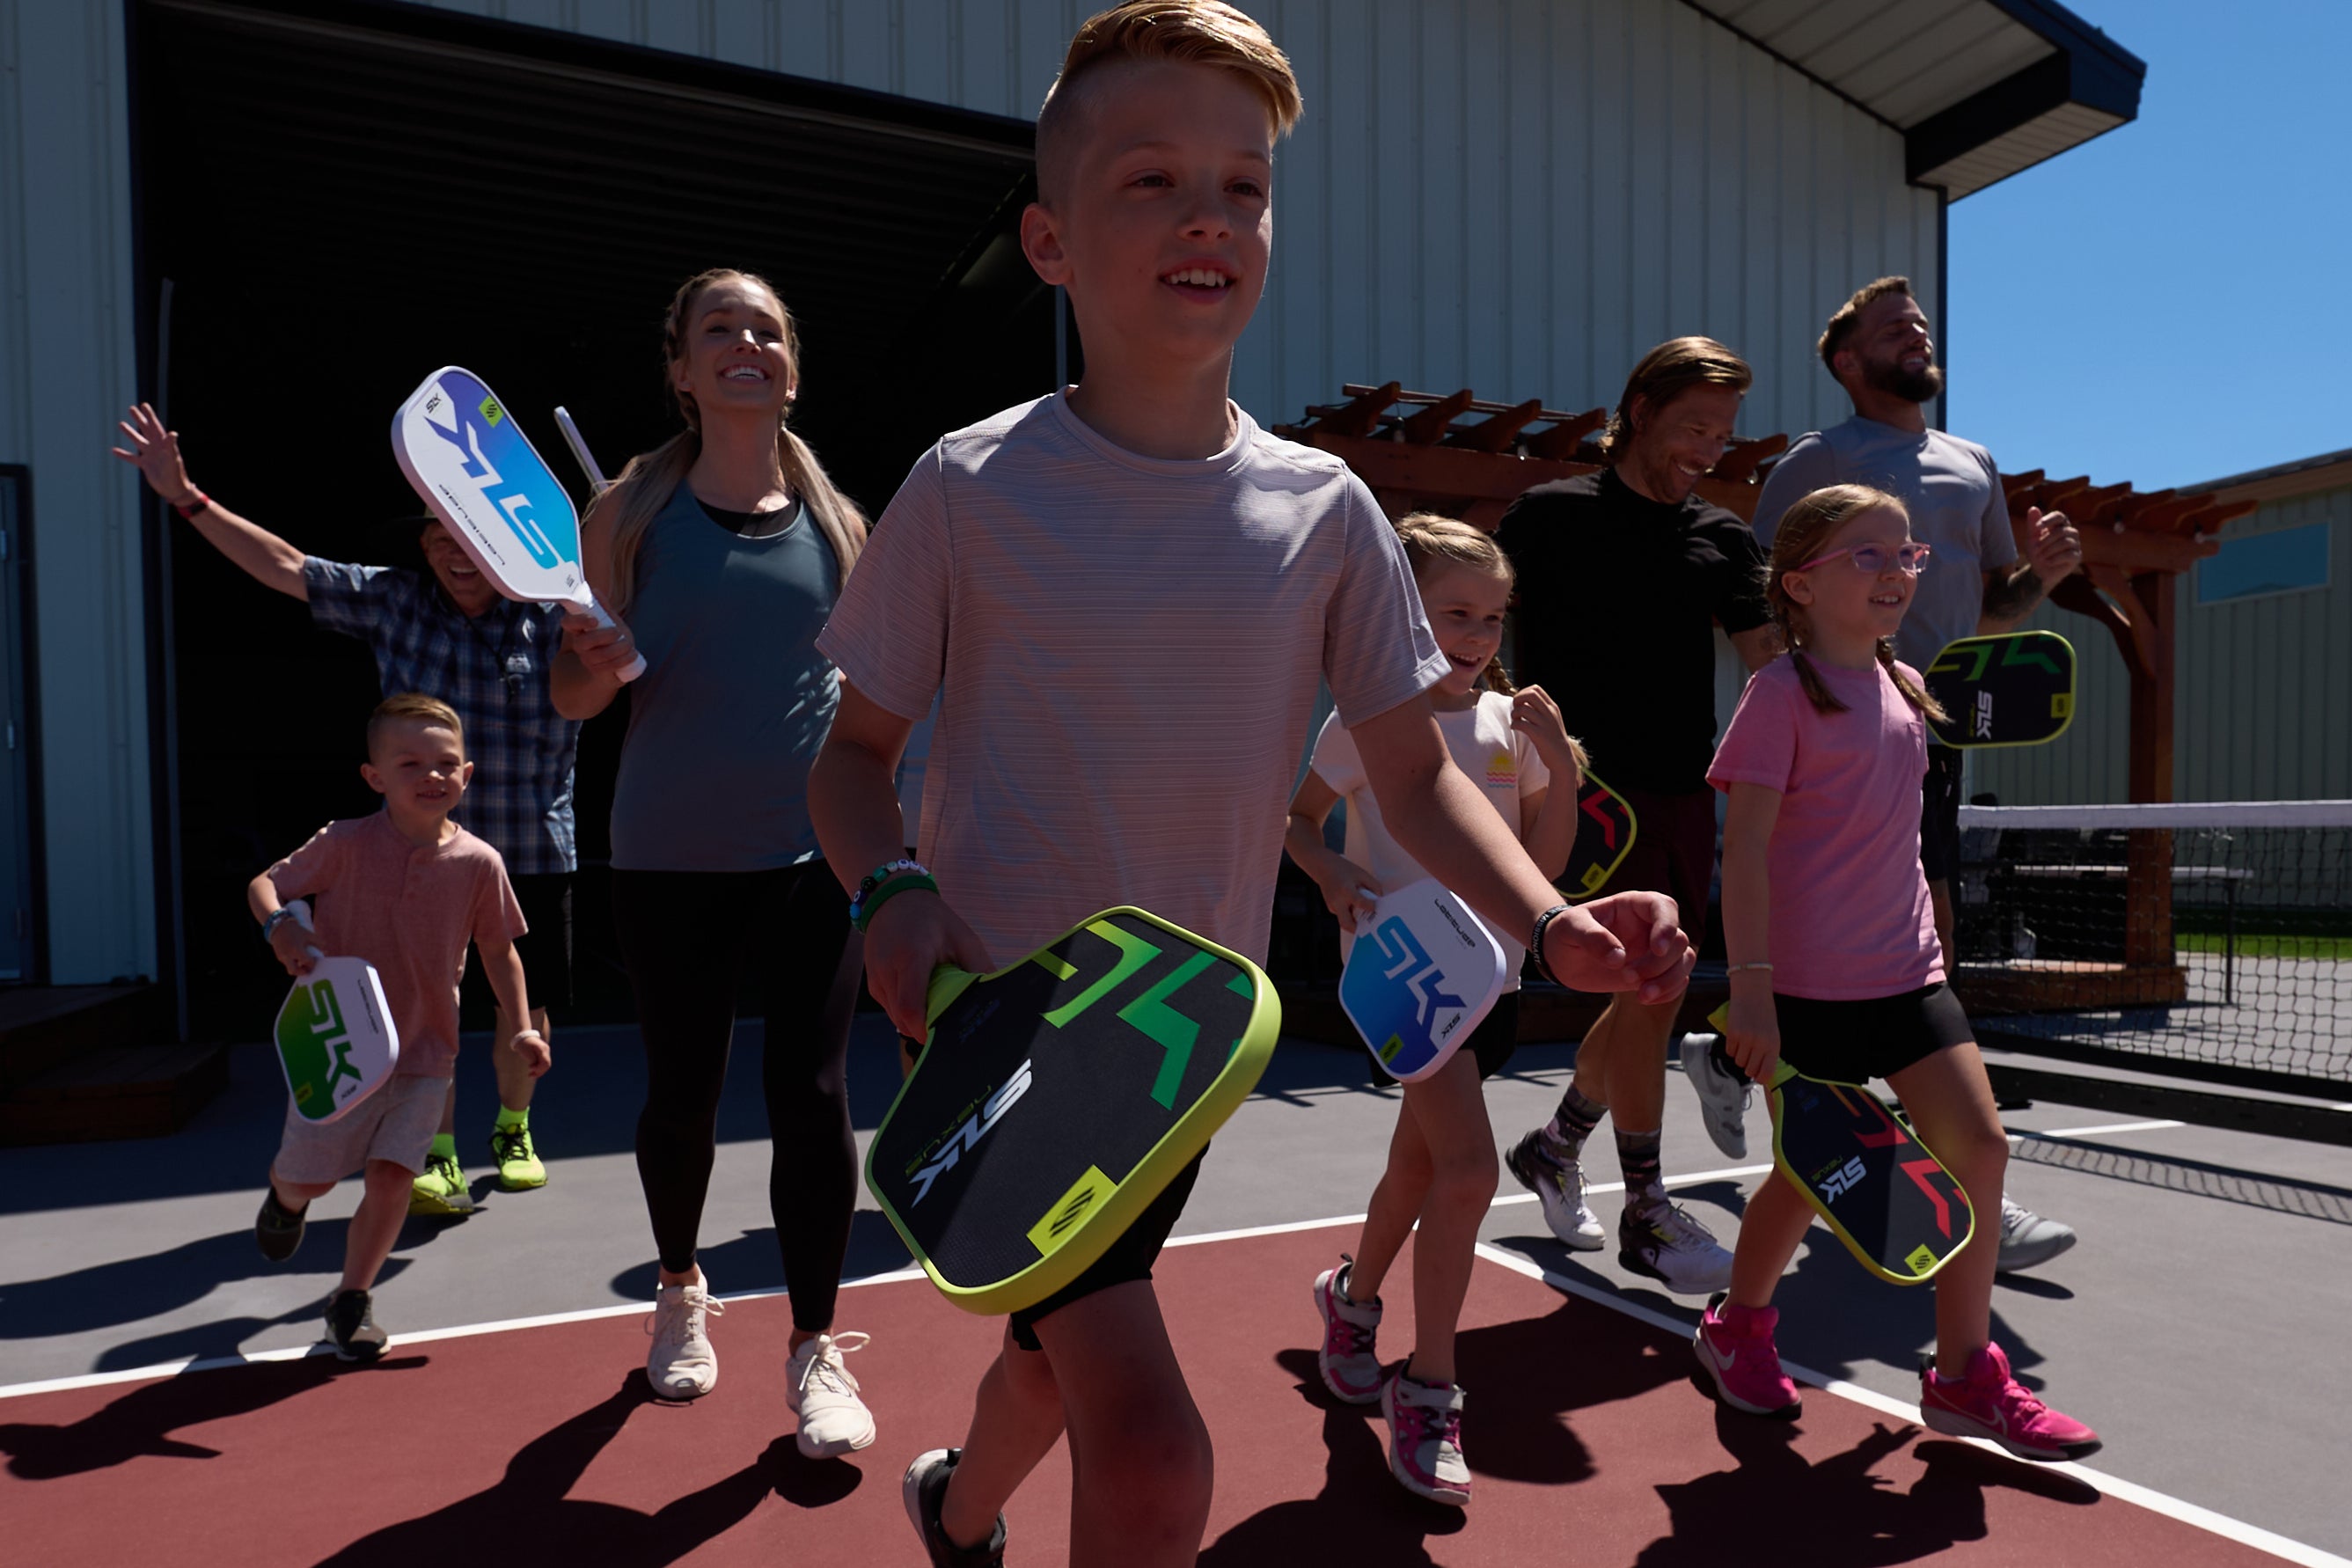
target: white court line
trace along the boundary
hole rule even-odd
[[[2180,1128],[2187,1123],[2169,1120],[2155,1120],[2126,1123],[2055,1129],[2031,1129],[2010,1131],[2009,1135],[2012,1140],[2029,1137],[2057,1138],[2091,1136]]]
[[[2352,1561],[2268,1531],[2074,1462],[2041,1463],[2018,1459],[1992,1443],[1978,1439],[1956,1438],[1993,1455],[2030,1468],[2065,1474],[2108,1496],[2308,1568],[2352,1568]],[[1619,1312],[1680,1337],[1696,1331],[1696,1315],[1685,1319],[1665,1313],[1579,1279],[1547,1270],[1531,1259],[1481,1241],[1476,1246],[1477,1256],[1564,1292]],[[1793,1379],[1916,1426],[1923,1426],[1918,1406],[1783,1359],[1782,1367]]]

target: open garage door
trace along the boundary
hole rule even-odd
[[[804,385],[797,424],[848,492],[877,511],[929,438],[1055,385],[1054,300],[1025,266],[1012,236],[1032,188],[1030,125],[547,31],[398,5],[146,0],[135,12],[143,288],[169,300],[151,367],[200,485],[314,555],[413,565],[415,499],[393,463],[386,432],[396,404],[433,367],[461,362],[495,385],[568,481],[549,410],[568,405],[610,471],[675,428],[657,365],[660,314],[677,282],[705,266],[738,265],[772,279],[802,322]],[[375,671],[362,647],[310,630],[307,610],[249,582],[173,521],[173,677],[187,971],[198,1037],[251,1036],[277,990],[242,916],[241,884],[330,816],[373,809],[355,769]],[[578,805],[583,863],[601,861],[622,709],[583,735]],[[593,874],[579,910],[583,989],[619,1001]]]

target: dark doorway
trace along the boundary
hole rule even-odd
[[[226,505],[325,558],[415,566],[415,499],[392,460],[387,431],[395,405],[435,366],[462,363],[494,385],[582,503],[587,499],[550,418],[557,403],[571,409],[609,473],[675,428],[656,366],[659,316],[677,283],[705,266],[739,265],[773,279],[802,322],[804,382],[798,425],[846,490],[877,512],[930,438],[1055,385],[1054,304],[1011,238],[1032,184],[1028,124],[414,6],[145,0],[135,13],[143,287],[173,302],[150,374],[198,483]],[[305,606],[257,586],[172,519],[177,752],[190,1023],[198,1038],[253,1037],[282,986],[244,916],[241,885],[329,818],[373,809],[357,773],[362,723],[376,695],[375,668],[361,644],[313,630]],[[583,735],[578,793],[582,1016],[626,1016],[601,892],[611,780],[625,716],[618,704]]]

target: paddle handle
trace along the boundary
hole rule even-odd
[[[305,932],[314,931],[310,907],[307,900],[296,899],[284,906],[296,924]],[[305,943],[304,952],[315,962],[322,962],[326,956],[317,945]]]
[[[593,492],[600,495],[609,487],[610,481],[605,478],[572,419],[564,407],[558,405],[554,411],[554,416],[560,430],[576,460],[591,483]]]
[[[577,608],[591,618],[601,627],[610,627],[617,625],[583,583],[581,586],[583,598],[574,602]],[[642,652],[633,656],[632,661],[618,671],[618,678],[624,684],[636,680],[644,674],[647,667]]]

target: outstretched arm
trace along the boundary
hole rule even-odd
[[[1484,917],[1507,932],[1531,931],[1536,917],[1562,901],[1475,786],[1453,764],[1425,696],[1351,726],[1371,786],[1394,837],[1411,857]],[[1670,897],[1626,892],[1566,910],[1549,927],[1542,963],[1566,984],[1590,991],[1637,991],[1643,1002],[1666,1001],[1681,992],[1695,960]]]
[[[131,446],[110,447],[115,456],[139,468],[151,489],[174,508],[202,503],[187,519],[208,542],[261,584],[307,603],[309,593],[303,572],[304,552],[206,497],[189,482],[175,432],[166,430],[150,405],[142,404],[129,410],[127,419],[117,423]]]

